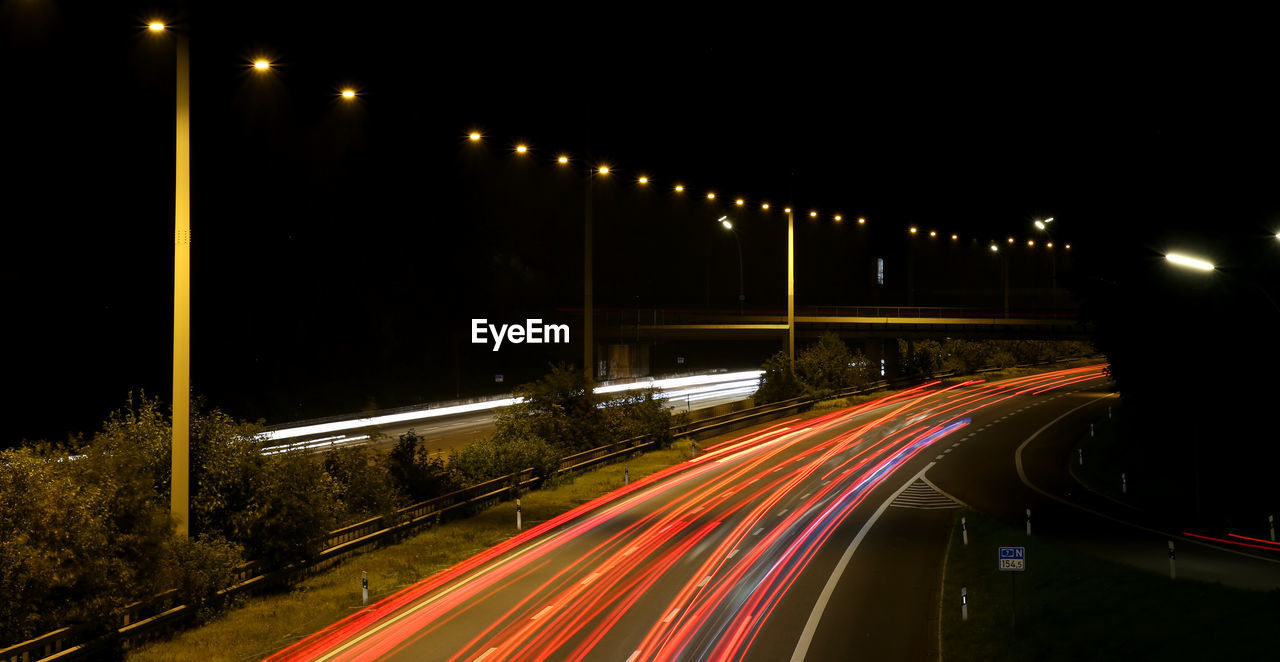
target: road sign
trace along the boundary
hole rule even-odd
[[[998,547],[998,569],[1001,571],[1025,571],[1025,547]]]

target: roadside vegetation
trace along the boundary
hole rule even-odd
[[[169,517],[170,421],[157,400],[140,396],[115,413],[87,440],[77,438],[61,444],[39,443],[0,452],[0,595],[0,648],[66,626],[81,626],[100,634],[118,627],[126,606],[174,588],[178,603],[195,605],[204,619],[225,607],[218,595],[248,559],[276,568],[315,555],[328,531],[471,485],[530,467],[543,482],[553,477],[563,456],[639,435],[651,435],[662,446],[670,445],[672,417],[650,390],[606,399],[592,394],[580,372],[558,365],[542,380],[515,389],[527,401],[500,411],[493,436],[452,453],[446,461],[431,455],[413,431],[400,437],[387,455],[365,447],[334,449],[320,458],[303,453],[263,454],[262,428],[197,403],[192,412],[191,452],[190,538],[177,537]]]
[[[470,517],[427,529],[402,542],[362,552],[331,569],[313,575],[286,589],[240,599],[236,608],[214,618],[204,626],[179,633],[170,639],[153,643],[129,652],[130,660],[159,661],[251,660],[260,658],[360,609],[360,572],[369,572],[371,602],[464,560],[514,535],[514,507],[502,502]],[[625,464],[599,468],[522,496],[522,509],[526,526],[545,521],[623,485],[625,470],[634,481],[689,458],[689,445],[678,439],[671,447],[626,459]],[[850,406],[875,396],[861,395],[820,403],[806,415],[818,415],[836,406]],[[403,458],[426,456],[409,449],[421,447],[415,437],[402,437],[393,454]],[[1017,369],[1027,373],[1062,367]],[[742,430],[726,436],[742,435]]]
[[[426,529],[401,542],[364,552],[323,573],[318,573],[282,591],[245,598],[240,605],[199,628],[185,631],[167,640],[155,642],[129,652],[128,660],[139,662],[204,662],[257,660],[361,609],[361,572],[368,572],[371,603],[458,563],[516,534],[513,504],[501,503],[471,516]],[[625,468],[633,482],[688,458],[688,448],[682,445],[633,457],[621,465],[612,465],[589,471],[553,487],[531,492],[521,498],[525,526],[530,526],[555,517],[623,485]]]
[[[802,396],[820,400],[835,392],[868,385],[880,378],[878,366],[874,367],[863,353],[849,348],[835,332],[826,332],[817,341],[797,352],[794,369],[790,369],[786,353],[780,351],[763,363],[760,387],[755,396],[758,405]],[[898,340],[898,352],[904,373],[926,378],[945,373],[967,374],[986,369],[1007,369],[1017,365],[1089,355],[1094,352],[1088,343],[1072,341],[986,340],[948,339],[944,340]]]
[[[1068,661],[1073,660],[1160,660],[1275,659],[1274,615],[1280,612],[1280,591],[1255,592],[1188,580],[1177,580],[1103,560],[1038,538],[972,511],[966,511],[970,544],[963,546],[958,528],[953,531],[946,560],[942,605],[942,659],[948,662],[1007,660]],[[1026,547],[1026,570],[1021,572],[997,570],[997,547],[1020,546]],[[961,621],[960,588],[968,590],[969,620]]]

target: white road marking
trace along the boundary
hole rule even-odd
[[[700,588],[707,584],[711,578],[711,574],[704,577],[704,578],[698,585],[699,589]]]
[[[884,501],[862,527],[842,556],[835,569],[827,581],[811,613],[791,658],[791,662],[803,662],[813,639],[818,624],[840,578],[856,550],[871,528],[882,514],[887,510],[891,502],[904,492],[908,487],[935,465],[932,461],[918,473],[904,483]]]
[[[589,584],[602,574],[599,572],[594,572],[580,582],[579,584],[584,586]]]
[[[784,509],[780,512],[779,512],[777,516],[780,517],[784,515],[790,509]]]
[[[959,446],[961,442],[957,442],[952,444],[952,448],[955,448]]]
[[[727,558],[731,559],[732,558],[738,553],[738,548],[734,548],[727,556]]]
[[[555,605],[548,605],[542,610],[533,616],[530,620],[537,620],[548,613],[554,609]]]
[[[636,649],[627,659],[626,662],[634,662],[640,654],[640,649]]]
[[[763,529],[763,527],[758,527],[752,534],[753,536],[758,535]]]
[[[810,493],[806,493],[800,497],[803,501],[803,499],[807,499],[811,494],[811,491]]]
[[[628,556],[636,551],[639,545],[636,545],[629,548],[623,552],[621,556]]]
[[[935,460],[939,460],[943,459],[944,456],[942,455],[937,455],[935,458]]]
[[[669,623],[677,614],[681,609],[678,607],[674,609],[664,618],[663,623]]]
[[[479,662],[483,660],[496,651],[497,649],[496,647],[492,647],[475,659],[473,662]]]
[[[954,449],[950,448],[946,448],[948,449],[943,450],[944,455],[945,454],[949,453]]]

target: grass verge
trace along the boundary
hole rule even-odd
[[[1035,538],[983,515],[967,510],[969,544],[964,546],[958,533],[952,536],[946,564],[942,612],[942,658],[947,662],[1006,660],[1066,661],[1071,660],[1215,660],[1248,656],[1252,659],[1276,659],[1278,645],[1273,641],[1275,616],[1280,612],[1280,591],[1254,592],[1186,580],[1177,581],[1104,560]],[[998,546],[1026,546],[1026,572],[1000,572],[995,565]],[[960,587],[968,587],[969,620],[961,621]]]
[[[427,529],[401,542],[365,552],[328,571],[317,574],[284,591],[245,598],[240,604],[199,628],[186,630],[170,639],[151,643],[129,652],[130,661],[200,662],[256,660],[361,609],[361,571],[368,571],[371,603],[404,587],[451,566],[515,535],[514,505],[506,501],[470,517]],[[647,453],[630,460],[591,471],[552,488],[531,492],[522,496],[522,512],[526,527],[544,521],[622,486],[624,466],[628,468],[633,481],[668,467],[688,457],[688,448],[674,448]]]

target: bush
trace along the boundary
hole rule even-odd
[[[789,359],[785,352],[779,351],[765,361],[762,367],[763,373],[760,378],[760,385],[756,392],[755,397],[757,404],[764,404],[786,400],[797,397],[803,393],[804,388],[791,368]]]
[[[345,515],[344,520],[350,521],[375,516],[392,514],[402,500],[401,492],[378,453],[368,446],[334,448],[324,454],[324,468],[337,487],[337,493]]]
[[[431,457],[427,448],[421,444],[421,440],[412,429],[399,436],[396,444],[386,458],[386,468],[396,489],[416,503],[453,491],[460,488],[458,477],[440,457]]]
[[[532,468],[535,476],[545,480],[553,476],[559,468],[561,453],[549,443],[541,438],[529,436],[520,438],[502,439],[491,437],[477,443],[465,446],[451,453],[448,465],[460,476],[464,484],[476,484]]]
[[[851,351],[836,333],[828,331],[821,336],[818,342],[804,349],[796,358],[795,372],[800,382],[806,386],[816,397],[835,391],[865,385],[871,381],[868,363],[865,357],[859,352]]]
[[[235,579],[236,572],[243,563],[242,551],[240,547],[216,535],[202,534],[196,538],[171,538],[163,561],[164,575],[168,586],[177,589],[180,602],[196,607],[201,618],[206,618],[225,604],[217,592],[231,586]]]

